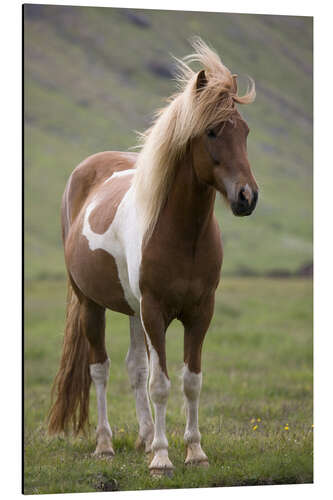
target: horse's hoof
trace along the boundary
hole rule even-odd
[[[103,459],[112,460],[114,458],[114,454],[110,452],[104,452],[100,453],[93,453],[93,457],[95,457],[97,459]]]
[[[160,477],[165,476],[172,477],[174,467],[167,454],[167,450],[157,450],[151,462],[149,467],[150,473],[153,477]]]
[[[187,449],[187,453],[185,461],[185,465],[197,466],[204,467],[208,467],[209,465],[208,459],[206,455],[202,449],[200,443],[190,443]]]
[[[93,454],[94,457],[99,458],[105,459],[105,458],[110,460],[114,457],[115,453],[113,450],[113,449],[100,450],[96,449]]]
[[[209,461],[207,460],[191,460],[191,461],[184,462],[186,466],[190,466],[205,467],[205,468],[209,467]]]
[[[173,475],[173,468],[166,467],[160,468],[156,468],[150,468],[150,472],[151,476],[156,478],[167,477],[172,477]]]

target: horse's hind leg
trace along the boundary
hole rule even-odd
[[[136,403],[136,410],[139,427],[139,435],[137,443],[137,448],[143,448],[147,452],[151,452],[151,445],[154,435],[154,427],[147,389],[147,385],[149,373],[149,365],[145,337],[140,318],[136,317],[130,317],[130,346],[127,354],[126,361],[131,386],[134,392]]]
[[[97,432],[97,445],[94,455],[114,455],[114,451],[112,445],[112,432],[108,421],[107,410],[107,383],[109,375],[110,361],[107,355],[105,344],[105,309],[86,298],[81,301],[80,315],[81,327],[89,342],[89,362],[90,374],[95,386],[97,399],[98,419]]]

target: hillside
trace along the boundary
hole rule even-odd
[[[135,130],[144,130],[149,124],[154,112],[175,89],[171,53],[181,58],[190,52],[189,37],[199,35],[214,47],[231,70],[240,75],[251,75],[257,83],[257,98],[254,104],[241,109],[251,128],[248,144],[249,158],[260,188],[259,204],[253,217],[241,219],[234,217],[218,198],[216,208],[223,234],[225,256],[224,273],[262,273],[277,269],[294,271],[312,259],[312,18],[227,14],[27,5],[24,9],[25,69],[25,209],[26,279],[63,278],[64,270],[60,232],[59,209],[62,192],[70,172],[86,156],[102,150],[126,150],[136,144]]]

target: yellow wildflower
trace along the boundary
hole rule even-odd
[[[288,424],[287,423],[284,428],[284,430],[287,430],[288,432],[289,428]]]
[[[261,422],[261,418],[257,418],[257,422]]]
[[[256,430],[258,427],[258,425],[254,425],[253,428],[253,430]]]

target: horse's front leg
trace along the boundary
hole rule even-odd
[[[143,296],[141,303],[141,318],[148,344],[150,363],[150,367],[149,390],[154,409],[155,419],[155,424],[154,435],[151,447],[153,454],[153,458],[149,467],[152,475],[170,474],[174,468],[168,456],[168,441],[166,435],[166,411],[167,401],[170,389],[170,381],[167,373],[165,344],[166,324],[159,306],[151,296]]]
[[[184,325],[184,365],[182,387],[185,399],[186,415],[186,425],[184,438],[187,448],[187,453],[185,461],[185,465],[194,465],[209,466],[208,458],[201,447],[201,435],[199,429],[198,418],[199,400],[202,383],[201,362],[201,354],[204,338],[210,322],[213,313],[214,303],[214,298],[210,298],[199,310],[193,312],[191,316],[183,321]]]

